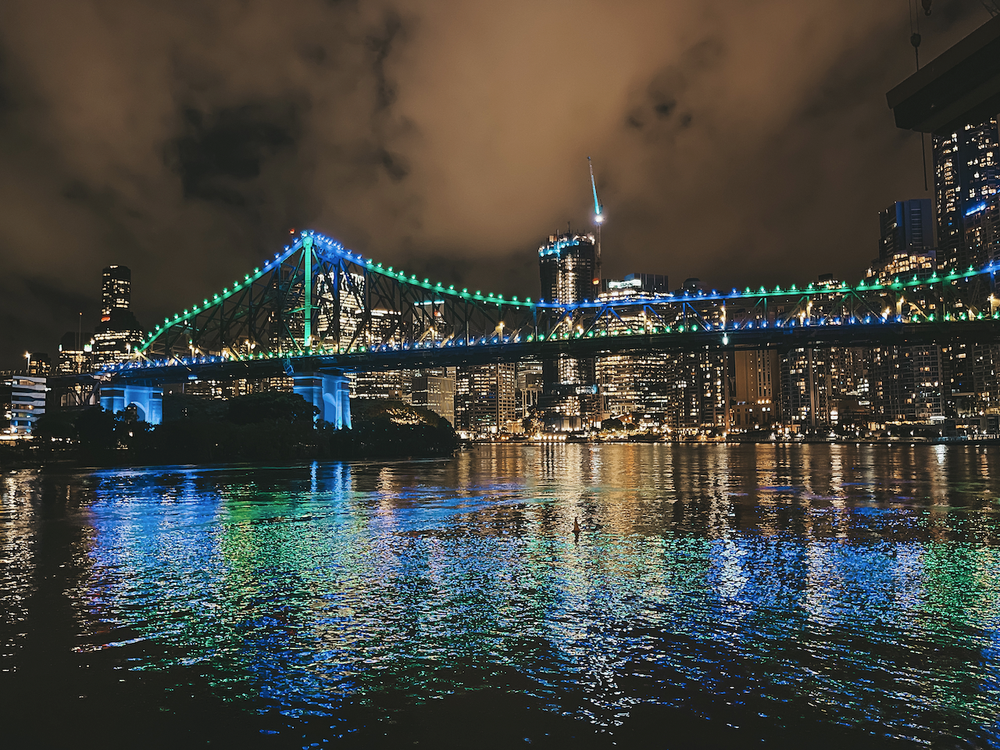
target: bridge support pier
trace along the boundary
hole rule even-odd
[[[293,379],[293,391],[319,410],[317,419],[329,422],[337,429],[351,428],[351,421],[348,378],[343,375],[323,373],[313,373],[311,374],[294,374]]]
[[[152,425],[159,425],[162,421],[162,388],[157,386],[127,385],[110,385],[101,388],[100,401],[102,408],[113,413],[120,413],[130,406],[135,405],[138,419]]]

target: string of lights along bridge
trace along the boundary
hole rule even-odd
[[[712,291],[639,294],[623,298],[566,303],[471,291],[422,279],[347,250],[341,244],[317,232],[305,231],[289,246],[233,285],[164,321],[149,332],[131,361],[106,366],[101,374],[115,377],[181,366],[190,368],[279,360],[358,369],[378,369],[412,361],[449,363],[479,359],[491,361],[564,353],[585,355],[600,351],[677,350],[715,346],[797,345],[801,339],[817,344],[924,341],[964,337],[963,323],[988,323],[1000,319],[997,300],[992,291],[995,265],[955,273],[895,279],[886,283],[871,278],[854,285],[839,282]],[[491,350],[481,356],[468,351],[481,347]]]

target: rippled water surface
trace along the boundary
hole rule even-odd
[[[998,550],[1000,479],[989,476],[1000,450],[974,447],[562,445],[541,447],[489,446],[443,461],[240,467],[12,471],[0,477],[0,718],[15,747],[62,747],[67,745],[296,747],[354,745],[481,747],[637,746],[670,747],[759,745],[1000,747],[1000,554]]]

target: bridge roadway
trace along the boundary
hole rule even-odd
[[[801,348],[912,346],[934,344],[1000,342],[1000,319],[940,322],[885,322],[877,318],[872,322],[742,328],[737,330],[716,328],[682,332],[584,336],[565,334],[542,341],[500,341],[498,337],[469,345],[452,343],[412,346],[379,345],[362,352],[342,354],[315,352],[269,355],[256,358],[188,357],[152,361],[134,361],[108,367],[100,374],[107,384],[156,386],[193,380],[222,380],[276,377],[293,374],[363,372],[484,364],[548,358],[563,355],[582,357],[621,354],[641,355],[656,352],[714,352],[776,348],[780,351]]]

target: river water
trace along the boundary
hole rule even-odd
[[[0,733],[4,747],[374,747],[734,747],[738,746],[999,747],[1000,741],[1000,478],[989,475],[1000,449],[967,446],[739,445],[495,445],[436,461],[90,470],[14,470],[0,476]]]

